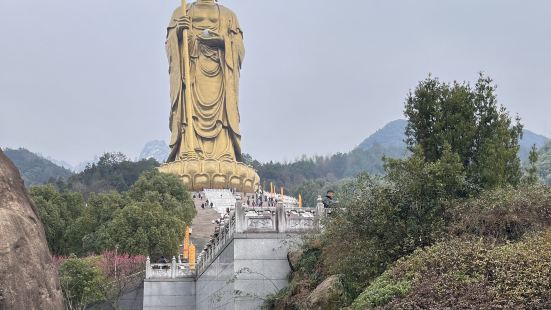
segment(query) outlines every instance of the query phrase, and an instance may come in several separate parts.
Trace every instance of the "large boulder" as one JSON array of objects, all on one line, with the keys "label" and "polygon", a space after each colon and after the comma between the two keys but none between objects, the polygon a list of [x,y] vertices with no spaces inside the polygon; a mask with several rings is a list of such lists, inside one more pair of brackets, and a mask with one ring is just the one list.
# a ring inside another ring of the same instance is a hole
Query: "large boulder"
[{"label": "large boulder", "polygon": [[306,308],[308,309],[327,310],[340,309],[342,306],[343,297],[344,293],[344,289],[339,275],[332,275],[326,279],[320,284],[316,288],[308,297],[306,301]]},{"label": "large boulder", "polygon": [[52,258],[49,252],[43,226],[32,203],[28,197],[18,170],[0,149],[0,310],[31,310],[35,309],[46,310],[56,310],[63,309],[63,300],[57,277],[57,272],[52,262]]},{"label": "large boulder", "polygon": [[304,251],[302,250],[295,250],[297,251],[292,251],[288,252],[287,257],[291,270],[294,272],[298,270],[298,265],[300,261],[304,254]]}]

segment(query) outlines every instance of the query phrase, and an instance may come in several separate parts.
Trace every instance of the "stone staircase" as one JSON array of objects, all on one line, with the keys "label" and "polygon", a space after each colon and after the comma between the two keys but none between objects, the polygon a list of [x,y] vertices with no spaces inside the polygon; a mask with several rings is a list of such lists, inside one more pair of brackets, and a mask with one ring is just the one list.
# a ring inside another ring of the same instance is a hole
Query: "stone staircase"
[{"label": "stone staircase", "polygon": [[[211,209],[210,206],[206,206],[205,209],[201,208],[201,204],[204,203],[206,204],[206,199],[204,193],[201,194],[203,198],[201,199],[198,198],[194,199],[195,207],[197,211],[197,214],[192,223],[192,232],[190,238],[192,242],[196,245],[197,251],[199,253],[210,239],[215,229],[216,225],[211,222],[220,218],[220,214],[214,209]],[[196,192],[192,194],[197,198],[199,193]]]}]

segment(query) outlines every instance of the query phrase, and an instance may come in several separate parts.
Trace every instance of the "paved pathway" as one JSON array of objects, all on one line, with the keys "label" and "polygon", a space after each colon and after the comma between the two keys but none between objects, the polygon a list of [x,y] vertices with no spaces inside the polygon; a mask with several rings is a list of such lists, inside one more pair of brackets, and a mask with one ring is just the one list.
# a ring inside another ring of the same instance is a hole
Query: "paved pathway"
[{"label": "paved pathway", "polygon": [[[219,218],[220,218],[220,214],[215,210],[208,207],[204,209],[201,208],[201,204],[205,202],[204,193],[202,193],[203,199],[194,199],[197,214],[192,223],[192,228],[191,241],[196,245],[197,253],[200,253],[214,232],[216,225],[211,222]],[[198,198],[197,193],[193,194]]]}]

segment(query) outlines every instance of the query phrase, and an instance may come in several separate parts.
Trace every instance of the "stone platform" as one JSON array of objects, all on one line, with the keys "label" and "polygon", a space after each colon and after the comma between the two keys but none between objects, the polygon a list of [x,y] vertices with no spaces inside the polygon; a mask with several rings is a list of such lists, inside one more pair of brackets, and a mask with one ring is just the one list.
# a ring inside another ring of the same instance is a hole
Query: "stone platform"
[{"label": "stone platform", "polygon": [[[146,268],[146,278],[144,288],[144,309],[177,310],[203,310],[214,309],[237,310],[251,310],[261,308],[266,297],[277,292],[288,285],[288,275],[291,270],[287,257],[288,251],[300,246],[303,234],[319,232],[322,227],[322,219],[327,216],[320,197],[316,208],[301,208],[295,204],[280,201],[273,207],[249,207],[238,199],[234,209],[227,213],[217,225],[205,248],[200,254],[194,273],[183,273],[174,259],[168,270],[164,270],[166,274],[172,274],[170,278],[156,278],[151,268]],[[246,194],[240,195],[243,199]]]},{"label": "stone platform", "polygon": [[159,171],[175,175],[181,178],[191,191],[200,191],[206,188],[221,189],[233,188],[240,192],[255,192],[259,186],[260,179],[256,171],[251,167],[243,163],[231,161],[203,160],[181,160],[164,164],[159,167]]}]

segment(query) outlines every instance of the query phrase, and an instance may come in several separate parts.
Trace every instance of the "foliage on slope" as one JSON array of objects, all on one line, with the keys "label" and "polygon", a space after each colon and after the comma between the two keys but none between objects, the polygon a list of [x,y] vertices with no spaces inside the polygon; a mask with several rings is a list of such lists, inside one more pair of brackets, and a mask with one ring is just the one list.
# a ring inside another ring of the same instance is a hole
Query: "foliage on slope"
[{"label": "foliage on slope", "polygon": [[71,176],[72,172],[69,170],[59,166],[49,160],[42,157],[25,149],[21,148],[16,150],[12,149],[6,149],[5,152],[6,156],[10,158],[19,170],[26,186],[30,186],[38,184],[43,184],[52,181],[65,180]]},{"label": "foliage on slope", "polygon": [[473,199],[451,210],[453,220],[442,240],[433,246],[419,249],[409,257],[400,260],[371,283],[353,304],[352,309],[382,308],[389,309],[402,309],[458,307],[464,309],[509,309],[516,308],[547,309],[551,304],[551,207],[551,187],[535,186],[518,189],[501,189],[488,193],[477,199]]},{"label": "foliage on slope", "polygon": [[540,150],[539,155],[539,159],[537,165],[538,170],[540,179],[546,184],[551,185],[551,142],[549,142]]},{"label": "foliage on slope", "polygon": [[[492,80],[481,75],[473,88],[467,83],[443,83],[431,77],[421,82],[406,100],[406,114],[409,118],[406,132],[408,145],[412,154],[410,158],[399,160],[386,160],[384,177],[361,176],[343,188],[341,210],[335,210],[327,222],[325,231],[319,236],[319,253],[311,265],[316,269],[293,273],[292,280],[296,286],[272,298],[272,307],[282,309],[307,309],[313,306],[303,302],[310,300],[319,287],[312,291],[311,286],[338,275],[342,289],[339,302],[346,307],[362,294],[356,305],[358,308],[393,302],[393,298],[406,295],[413,291],[415,277],[390,278],[389,272],[397,262],[423,249],[440,246],[460,251],[464,248],[454,243],[475,240],[488,251],[503,246],[504,242],[518,242],[528,233],[535,233],[549,227],[549,188],[535,186],[533,176],[523,178],[518,152],[522,126],[518,119],[514,122],[504,108],[498,105]],[[442,276],[442,283],[460,291],[459,284],[448,281],[443,270],[433,269],[436,275]],[[336,304],[333,300],[331,305],[324,305],[328,310]],[[454,253],[449,257],[461,257],[460,253]],[[502,264],[508,264],[504,256]],[[423,292],[421,287],[414,292]],[[323,275],[321,279],[313,275]]]},{"label": "foliage on slope", "polygon": [[450,308],[473,309],[517,309],[521,308],[540,309],[548,309],[551,305],[551,287],[549,283],[551,276],[551,229],[545,232],[524,238],[519,242],[507,244],[498,244],[479,239],[455,239],[440,243],[432,247],[417,251],[412,256],[400,261],[376,280],[360,295],[351,308],[356,309],[363,309],[380,307],[384,309],[435,309]]},{"label": "foliage on slope", "polygon": [[58,182],[57,185],[60,189],[66,189],[82,193],[86,199],[92,193],[103,193],[112,191],[123,192],[129,190],[130,188],[144,172],[151,170],[160,165],[155,159],[145,159],[135,162],[130,160],[124,155],[120,153],[106,153],[102,155],[97,163],[90,164],[80,173],[73,175],[65,182]]}]

